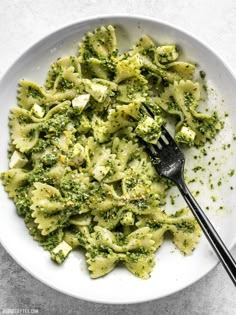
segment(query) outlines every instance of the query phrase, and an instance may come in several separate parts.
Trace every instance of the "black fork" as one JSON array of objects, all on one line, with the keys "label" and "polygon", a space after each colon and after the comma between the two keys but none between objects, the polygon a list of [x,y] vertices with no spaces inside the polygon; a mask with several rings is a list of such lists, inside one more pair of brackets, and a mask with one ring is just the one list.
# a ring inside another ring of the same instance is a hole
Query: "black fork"
[{"label": "black fork", "polygon": [[[150,144],[140,139],[150,157],[152,163],[159,175],[167,178],[176,184],[189,207],[197,220],[209,242],[215,251],[218,257],[229,275],[235,286],[236,286],[236,263],[234,259],[211,223],[189,190],[185,182],[183,174],[185,161],[184,155],[172,137],[166,129],[167,128],[162,127],[162,134],[158,141],[157,145]],[[149,115],[153,116],[149,109],[145,107]]]}]

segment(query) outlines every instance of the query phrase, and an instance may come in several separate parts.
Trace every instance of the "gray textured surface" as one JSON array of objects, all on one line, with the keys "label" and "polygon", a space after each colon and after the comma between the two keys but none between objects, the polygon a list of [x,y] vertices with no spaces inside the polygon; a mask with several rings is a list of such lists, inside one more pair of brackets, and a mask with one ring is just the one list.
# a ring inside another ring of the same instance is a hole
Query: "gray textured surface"
[{"label": "gray textured surface", "polygon": [[[236,74],[236,47],[235,43],[236,25],[236,2],[232,0],[219,1],[207,0],[192,1],[188,0],[122,0],[118,1],[114,0],[53,0],[49,1],[45,0],[32,1],[28,0],[1,0],[0,5],[0,75],[2,75],[15,58],[29,46],[50,32],[65,24],[94,15],[126,13],[150,16],[169,22],[187,30],[209,44],[231,67]],[[66,296],[47,287],[32,277],[14,262],[0,245],[0,314],[5,309],[18,309],[18,312],[22,312],[26,309],[38,309],[39,314],[118,314],[194,314],[220,315],[227,314],[231,315],[236,314],[236,291],[221,266],[217,266],[214,270],[203,279],[183,291],[163,299],[151,302],[134,305],[106,305],[90,303]],[[236,258],[236,248],[232,252]]]}]

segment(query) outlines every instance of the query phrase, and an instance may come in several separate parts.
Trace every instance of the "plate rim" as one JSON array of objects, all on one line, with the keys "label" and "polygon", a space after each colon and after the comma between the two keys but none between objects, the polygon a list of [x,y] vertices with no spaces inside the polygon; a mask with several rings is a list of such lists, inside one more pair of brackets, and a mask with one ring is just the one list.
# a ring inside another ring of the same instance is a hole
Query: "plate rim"
[{"label": "plate rim", "polygon": [[[72,23],[64,23],[59,27],[56,28],[32,43],[23,50],[16,59],[14,59],[0,77],[0,85],[17,64],[32,50],[41,45],[43,42],[48,40],[51,36],[55,36],[60,33],[83,23],[87,23],[97,21],[105,22],[108,19],[119,19],[136,20],[140,19],[142,21],[156,23],[164,25],[164,26],[177,31],[192,39],[205,48],[219,60],[226,69],[230,75],[232,80],[236,81],[236,74],[225,60],[203,40],[199,39],[199,37],[187,31],[180,27],[166,21],[162,19],[150,17],[149,16],[132,14],[105,14],[103,15],[92,15],[86,18],[78,18],[78,20]],[[164,294],[155,298],[143,298],[142,300],[120,301],[109,301],[105,299],[99,299],[87,297],[82,297],[72,293],[68,293],[67,291],[57,287],[53,284],[49,283],[45,278],[39,276],[33,271],[20,261],[1,239],[1,232],[0,234],[0,242],[5,251],[11,256],[16,263],[38,281],[55,290],[68,296],[90,302],[104,304],[116,305],[125,304],[135,304],[152,301],[164,298],[173,294],[180,292],[186,288],[196,283],[210,272],[220,263],[218,258],[216,256],[216,261],[212,265],[207,272],[197,278],[192,282],[182,286],[177,290],[173,290],[166,294]],[[236,244],[236,234],[228,247],[230,251]]]}]

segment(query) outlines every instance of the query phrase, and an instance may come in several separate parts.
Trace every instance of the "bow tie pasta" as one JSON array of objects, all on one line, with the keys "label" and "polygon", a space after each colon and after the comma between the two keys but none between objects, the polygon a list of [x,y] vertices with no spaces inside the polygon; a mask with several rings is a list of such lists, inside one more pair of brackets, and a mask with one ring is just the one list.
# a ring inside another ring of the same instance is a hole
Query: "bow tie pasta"
[{"label": "bow tie pasta", "polygon": [[[112,271],[119,262],[123,263],[132,274],[145,279],[149,277],[155,264],[155,253],[163,243],[166,232],[170,234],[175,245],[184,255],[190,254],[197,246],[201,233],[199,226],[188,209],[182,209],[171,215],[164,211],[167,191],[169,187],[168,182],[158,176],[140,142],[138,136],[151,143],[156,143],[161,134],[161,128],[172,115],[176,118],[175,135],[176,142],[198,146],[212,140],[222,126],[216,113],[207,115],[197,111],[200,98],[200,84],[194,78],[195,65],[179,60],[179,52],[175,45],[159,45],[145,34],[130,50],[122,54],[119,52],[114,26],[108,25],[89,33],[81,40],[78,55],[61,57],[51,65],[44,86],[25,79],[19,82],[18,106],[11,110],[9,121],[11,141],[9,147],[10,161],[8,170],[1,174],[2,181],[6,191],[15,203],[18,214],[23,217],[30,234],[51,254],[51,258],[60,265],[73,250],[83,247],[88,267],[92,278],[100,277]],[[154,119],[146,114],[143,108],[143,103],[155,113]]]}]

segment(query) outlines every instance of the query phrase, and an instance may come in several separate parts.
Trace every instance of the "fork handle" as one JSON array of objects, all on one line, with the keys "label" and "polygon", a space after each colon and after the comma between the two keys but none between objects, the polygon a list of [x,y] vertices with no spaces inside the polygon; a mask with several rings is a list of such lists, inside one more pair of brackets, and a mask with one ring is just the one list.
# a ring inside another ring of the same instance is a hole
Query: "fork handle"
[{"label": "fork handle", "polygon": [[236,286],[236,263],[234,259],[222,240],[209,220],[189,190],[182,177],[176,183],[181,193],[189,207],[192,211],[194,215],[202,229],[206,237],[215,251],[217,255],[235,286]]}]

